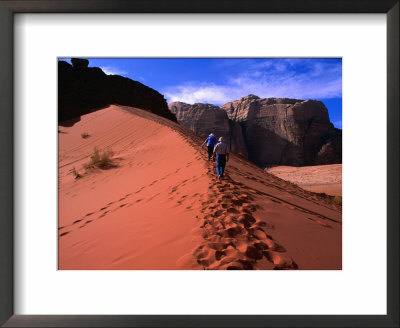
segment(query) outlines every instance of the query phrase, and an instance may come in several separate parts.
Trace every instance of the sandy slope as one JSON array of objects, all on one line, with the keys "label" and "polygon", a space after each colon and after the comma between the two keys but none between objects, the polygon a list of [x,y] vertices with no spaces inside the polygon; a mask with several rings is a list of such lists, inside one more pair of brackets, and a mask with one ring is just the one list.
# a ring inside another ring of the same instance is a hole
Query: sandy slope
[{"label": "sandy slope", "polygon": [[292,182],[307,190],[319,193],[325,193],[334,196],[342,196],[342,164],[332,164],[330,165],[324,165],[301,167],[279,166],[268,169],[267,172],[275,175],[282,179]]},{"label": "sandy slope", "polygon": [[[323,199],[292,184],[267,173],[238,156],[232,156],[227,168],[228,177],[222,182],[216,182],[213,163],[206,162],[206,150],[199,147],[201,140],[189,131],[170,121],[139,109],[112,106],[81,117],[72,127],[59,126],[59,269],[303,269],[341,269],[341,210]],[[88,161],[95,146],[101,149],[111,148],[114,152],[113,167],[104,170],[98,169],[86,172],[81,166]],[[83,175],[77,180],[69,172],[74,167]],[[90,136],[85,139],[80,136],[86,131]]]}]

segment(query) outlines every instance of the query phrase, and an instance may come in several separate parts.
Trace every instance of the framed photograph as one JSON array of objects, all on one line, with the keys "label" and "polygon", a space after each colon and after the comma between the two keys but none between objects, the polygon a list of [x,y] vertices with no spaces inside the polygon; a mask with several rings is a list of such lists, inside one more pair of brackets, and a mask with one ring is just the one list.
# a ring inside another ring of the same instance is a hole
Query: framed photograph
[{"label": "framed photograph", "polygon": [[[115,326],[264,326],[268,327],[329,326],[398,326],[399,290],[398,286],[399,88],[399,1],[351,1],[339,4],[334,1],[241,1],[189,3],[182,1],[0,1],[1,87],[1,170],[1,220],[0,323],[5,326],[71,326],[82,327]],[[192,123],[199,113],[213,113],[213,132]],[[275,165],[311,166],[309,171],[293,174],[290,168]],[[319,171],[315,165],[341,163],[329,171]],[[309,112],[326,112],[325,116],[306,118]],[[303,125],[308,137],[295,137]],[[343,144],[343,222],[341,176]],[[329,184],[309,182],[322,176]],[[261,181],[272,173],[296,184],[273,177]],[[273,115],[283,108],[287,116]],[[259,124],[268,115],[268,126]]]}]

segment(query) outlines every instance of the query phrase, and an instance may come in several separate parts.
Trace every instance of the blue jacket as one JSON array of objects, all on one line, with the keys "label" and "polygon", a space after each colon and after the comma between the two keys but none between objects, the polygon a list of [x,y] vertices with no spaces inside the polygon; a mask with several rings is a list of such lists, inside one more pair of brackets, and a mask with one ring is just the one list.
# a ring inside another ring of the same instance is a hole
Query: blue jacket
[{"label": "blue jacket", "polygon": [[209,136],[208,138],[207,136],[206,143],[207,141],[207,146],[214,146],[214,145],[217,141],[217,139],[213,136]]}]

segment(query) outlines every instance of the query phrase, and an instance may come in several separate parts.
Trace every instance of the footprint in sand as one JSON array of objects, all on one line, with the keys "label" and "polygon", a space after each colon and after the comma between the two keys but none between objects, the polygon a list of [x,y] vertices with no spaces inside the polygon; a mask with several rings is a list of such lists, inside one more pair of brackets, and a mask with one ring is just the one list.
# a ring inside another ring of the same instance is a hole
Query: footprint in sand
[{"label": "footprint in sand", "polygon": [[231,207],[227,209],[227,212],[233,214],[237,214],[241,213],[236,209],[237,208]]},{"label": "footprint in sand", "polygon": [[233,205],[237,206],[241,206],[245,203],[247,203],[245,200],[241,199],[232,199],[231,201]]},{"label": "footprint in sand", "polygon": [[280,253],[277,253],[273,251],[264,251],[263,254],[267,259],[275,265],[274,270],[285,270],[298,269],[298,266],[293,259],[287,256]]},{"label": "footprint in sand", "polygon": [[243,206],[242,209],[245,212],[250,212],[248,213],[254,212],[259,208],[261,208],[261,206],[257,205],[250,205],[246,204],[248,205]]},{"label": "footprint in sand", "polygon": [[223,210],[218,210],[214,212],[213,216],[216,218],[221,216],[224,212]]},{"label": "footprint in sand", "polygon": [[101,214],[98,218],[102,218],[106,216],[107,213],[109,213],[109,211],[105,211],[105,212]]},{"label": "footprint in sand", "polygon": [[250,228],[256,221],[256,220],[252,215],[244,213],[245,214],[241,214],[238,218],[238,221],[243,224],[245,228]]}]

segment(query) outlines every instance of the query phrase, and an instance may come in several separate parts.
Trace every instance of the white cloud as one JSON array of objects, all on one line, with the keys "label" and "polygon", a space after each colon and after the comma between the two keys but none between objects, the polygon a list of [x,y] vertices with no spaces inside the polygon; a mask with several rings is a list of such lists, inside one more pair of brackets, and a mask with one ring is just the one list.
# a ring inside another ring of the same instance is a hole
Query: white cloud
[{"label": "white cloud", "polygon": [[267,59],[264,61],[255,62],[249,59],[245,59],[241,61],[235,60],[230,60],[222,65],[227,66],[242,65],[241,73],[227,77],[225,84],[201,83],[185,83],[181,85],[168,87],[162,90],[169,102],[176,101],[180,101],[192,104],[196,102],[204,102],[219,105],[242,97],[249,94],[254,94],[263,98],[274,97],[284,97],[302,99],[310,99],[333,98],[341,97],[342,89],[341,64],[336,62],[329,63],[325,61],[308,59]]},{"label": "white cloud", "polygon": [[262,98],[275,97],[284,97],[302,99],[336,98],[341,96],[341,79],[326,82],[308,80],[304,78],[288,80],[281,78],[270,79],[266,78],[247,77],[245,78],[239,78],[231,79],[229,85],[201,84],[198,85],[194,84],[183,85],[166,88],[163,92],[169,102],[176,101],[181,101],[191,104],[198,102],[210,103],[220,105],[227,102],[238,99],[249,94],[254,94]]},{"label": "white cloud", "polygon": [[123,75],[121,76],[128,74],[127,72],[114,67],[108,66],[103,66],[105,67],[100,67],[103,71],[105,73],[108,75]]},{"label": "white cloud", "polygon": [[228,90],[227,90],[222,86],[211,85],[195,86],[197,85],[184,85],[171,88],[170,91],[165,91],[164,93],[169,102],[179,101],[191,104],[196,103],[203,103],[220,104],[225,103],[232,100],[229,96]]}]

